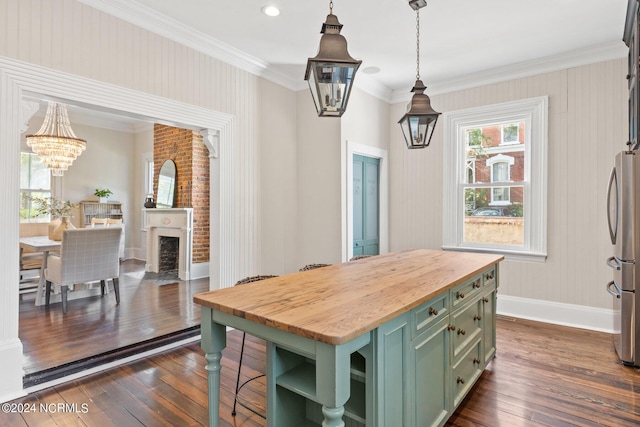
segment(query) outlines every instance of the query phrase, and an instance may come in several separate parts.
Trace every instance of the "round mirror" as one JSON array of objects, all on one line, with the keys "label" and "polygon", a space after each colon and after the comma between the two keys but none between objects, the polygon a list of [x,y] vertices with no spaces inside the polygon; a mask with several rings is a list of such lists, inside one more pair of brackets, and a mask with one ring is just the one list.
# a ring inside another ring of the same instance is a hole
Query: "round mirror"
[{"label": "round mirror", "polygon": [[173,208],[175,201],[177,172],[176,171],[176,166],[173,160],[166,160],[161,167],[158,179],[158,188],[156,204],[156,208]]}]

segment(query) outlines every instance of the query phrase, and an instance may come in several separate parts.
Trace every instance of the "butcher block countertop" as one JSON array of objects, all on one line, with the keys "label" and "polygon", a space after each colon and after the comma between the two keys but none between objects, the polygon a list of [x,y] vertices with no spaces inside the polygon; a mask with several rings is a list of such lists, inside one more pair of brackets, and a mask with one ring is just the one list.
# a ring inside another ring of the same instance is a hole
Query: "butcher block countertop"
[{"label": "butcher block countertop", "polygon": [[206,307],[328,344],[337,345],[347,342],[428,301],[438,295],[461,283],[502,260],[502,255],[418,249],[385,254],[355,261],[287,275],[233,287],[201,293],[194,296],[194,302]]}]

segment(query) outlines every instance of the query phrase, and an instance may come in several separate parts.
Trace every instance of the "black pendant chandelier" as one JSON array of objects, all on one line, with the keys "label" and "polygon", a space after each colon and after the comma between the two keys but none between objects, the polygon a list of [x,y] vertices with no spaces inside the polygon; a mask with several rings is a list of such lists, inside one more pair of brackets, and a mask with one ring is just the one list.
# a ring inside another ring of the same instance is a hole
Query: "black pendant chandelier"
[{"label": "black pendant chandelier", "polygon": [[334,2],[330,1],[330,12],[322,26],[319,50],[317,56],[308,60],[305,74],[319,117],[340,117],[345,112],[356,72],[362,61],[352,58],[347,51],[347,41],[340,33],[342,27],[337,18],[332,12]]},{"label": "black pendant chandelier", "polygon": [[440,113],[435,111],[431,106],[429,95],[424,94],[426,87],[420,78],[420,64],[419,60],[420,56],[419,45],[420,28],[419,9],[427,5],[425,0],[412,0],[408,3],[416,12],[416,52],[417,56],[416,79],[414,86],[411,90],[414,94],[408,106],[407,112],[399,121],[408,149],[425,148],[429,145]]}]

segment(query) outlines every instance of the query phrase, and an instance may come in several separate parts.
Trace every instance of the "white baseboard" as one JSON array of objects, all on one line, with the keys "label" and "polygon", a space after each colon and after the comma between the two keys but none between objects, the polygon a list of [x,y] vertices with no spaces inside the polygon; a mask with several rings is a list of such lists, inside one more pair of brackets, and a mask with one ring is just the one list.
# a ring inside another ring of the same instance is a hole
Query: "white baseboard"
[{"label": "white baseboard", "polygon": [[23,364],[23,347],[19,339],[12,339],[0,343],[0,359],[3,365],[11,368],[2,370],[2,381],[0,381],[0,402],[7,402],[21,397],[26,394],[23,388],[23,377],[24,373],[22,368]]},{"label": "white baseboard", "polygon": [[554,324],[609,333],[614,333],[614,314],[613,310],[540,300],[498,294],[497,303],[497,314]]}]

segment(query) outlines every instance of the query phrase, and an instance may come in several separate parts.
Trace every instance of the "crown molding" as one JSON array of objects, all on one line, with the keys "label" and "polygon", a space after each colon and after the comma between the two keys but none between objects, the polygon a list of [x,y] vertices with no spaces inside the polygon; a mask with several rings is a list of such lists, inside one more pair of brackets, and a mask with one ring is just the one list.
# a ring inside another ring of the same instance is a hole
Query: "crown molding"
[{"label": "crown molding", "polygon": [[[76,0],[82,3],[198,51],[243,70],[266,79],[294,91],[306,90],[306,85],[303,80],[293,78],[276,70],[267,62],[239,50],[199,31],[185,26],[176,20],[132,0]],[[626,57],[628,50],[622,39],[593,46],[497,68],[482,71],[459,77],[429,82],[429,95],[439,94],[502,82],[548,72],[557,71],[574,67]],[[353,83],[356,87],[388,103],[408,102],[411,96],[410,89],[392,90],[374,79],[360,73]]]},{"label": "crown molding", "polygon": [[161,14],[155,10],[131,0],[77,0],[79,2],[171,40],[176,42],[255,75],[265,78],[292,90],[298,90],[299,82],[269,67],[268,63],[192,28],[188,27],[174,19]]},{"label": "crown molding", "polygon": [[[625,58],[628,54],[628,49],[622,41],[618,40],[596,45],[559,54],[536,59],[487,70],[459,77],[430,82],[428,92],[430,96],[502,82],[510,80],[582,66],[615,59]],[[393,91],[391,103],[406,102],[410,100],[411,95],[408,89],[401,92],[397,90]]]}]

